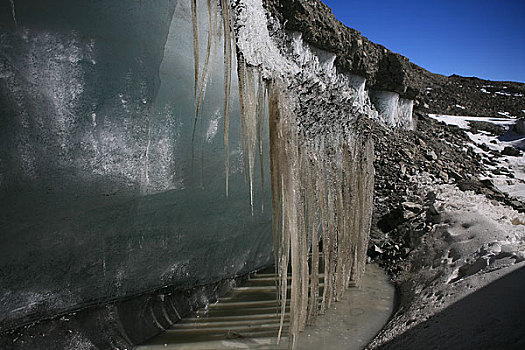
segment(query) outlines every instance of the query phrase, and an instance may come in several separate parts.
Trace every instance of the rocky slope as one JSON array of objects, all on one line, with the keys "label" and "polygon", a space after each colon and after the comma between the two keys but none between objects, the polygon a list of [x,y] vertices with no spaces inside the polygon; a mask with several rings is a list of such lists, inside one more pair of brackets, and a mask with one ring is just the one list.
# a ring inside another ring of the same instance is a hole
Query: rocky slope
[{"label": "rocky slope", "polygon": [[[519,212],[525,212],[525,203],[498,190],[490,179],[480,179],[486,172],[485,165],[494,162],[489,157],[477,153],[468,145],[471,141],[464,129],[438,122],[421,113],[416,113],[418,124],[417,131],[398,131],[394,133],[390,130],[374,124],[370,127],[374,136],[376,156],[375,164],[376,172],[375,201],[374,222],[369,249],[369,255],[372,259],[377,260],[394,275],[400,270],[400,263],[418,244],[420,238],[431,231],[439,214],[434,206],[435,194],[427,194],[426,199],[418,188],[418,182],[413,180],[413,176],[425,173],[430,175],[436,184],[453,184],[463,191],[469,190],[510,207]],[[501,152],[492,152],[492,158],[502,157]],[[485,124],[477,124],[478,128],[489,129]],[[502,130],[492,131],[504,134]],[[514,176],[507,172],[508,177]]]}]

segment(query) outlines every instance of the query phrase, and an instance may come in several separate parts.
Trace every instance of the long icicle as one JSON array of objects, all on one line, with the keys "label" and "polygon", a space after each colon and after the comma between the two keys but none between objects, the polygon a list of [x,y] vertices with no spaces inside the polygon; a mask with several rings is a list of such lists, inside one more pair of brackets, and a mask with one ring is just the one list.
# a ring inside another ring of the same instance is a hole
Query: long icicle
[{"label": "long icicle", "polygon": [[291,277],[290,300],[290,318],[289,341],[294,348],[296,337],[299,331],[300,307],[300,241],[299,234],[300,228],[297,211],[300,192],[298,174],[298,154],[297,135],[294,128],[295,124],[295,119],[291,111],[287,107],[281,106],[287,115],[281,120],[282,140],[282,147],[283,153],[280,159],[281,164],[285,164],[282,174],[283,184],[283,193],[282,204],[286,226],[283,230],[283,234],[289,242],[292,278]]},{"label": "long icicle", "polygon": [[[329,287],[329,280],[330,282],[329,271],[330,264],[329,245],[330,238],[329,233],[327,195],[326,185],[326,181],[321,183],[318,189],[319,193],[321,221],[322,223],[322,249],[324,265],[324,286],[321,307],[320,312],[322,315],[326,311],[328,302],[327,303],[327,298]],[[326,175],[324,163],[320,162],[318,169],[319,176],[326,180],[327,173]],[[321,152],[325,152],[322,149]]]},{"label": "long icicle", "polygon": [[230,154],[229,131],[230,94],[231,84],[232,57],[231,40],[231,35],[228,0],[221,0],[221,6],[223,23],[224,33],[224,90],[225,94],[224,99],[224,137],[225,159],[225,177],[226,195],[228,198],[229,192],[229,182]]},{"label": "long icicle", "polygon": [[214,30],[212,14],[213,7],[211,3],[216,1],[214,0],[208,0],[208,28],[209,32],[208,35],[206,57],[201,77],[200,78],[197,101],[195,110],[193,131],[192,140],[194,136],[197,120],[198,120],[202,102],[203,102],[206,91],[208,76],[210,65],[210,60],[214,35]]},{"label": "long icicle", "polygon": [[[195,118],[197,111],[198,94],[199,74],[199,49],[198,28],[197,5],[197,0],[192,0],[191,5],[192,16],[193,30],[194,66],[194,112]],[[192,139],[191,151],[192,153],[191,162],[192,174],[194,170],[195,150],[193,143],[194,139],[195,131],[196,126],[194,121],[192,135]]]},{"label": "long icicle", "polygon": [[15,25],[18,25],[16,17],[15,4],[14,0],[10,0],[11,6],[12,17]]},{"label": "long icicle", "polygon": [[307,161],[304,147],[297,145],[299,167],[297,171],[298,172],[297,185],[299,187],[297,192],[298,194],[297,211],[299,235],[300,273],[299,271],[300,279],[300,295],[299,307],[300,305],[298,330],[303,331],[307,323],[308,309],[308,304],[309,300],[308,295],[309,271],[308,256],[309,251],[308,238],[307,215],[306,209],[307,193],[310,190],[305,187],[307,181],[306,177],[307,165]]},{"label": "long icicle", "polygon": [[[198,96],[199,74],[199,50],[198,29],[197,6],[197,0],[192,0],[191,5],[192,14],[193,32],[194,56],[194,112],[196,116],[197,110]],[[194,124],[193,133],[195,133],[195,126]],[[194,135],[191,136],[193,142]]]},{"label": "long icicle", "polygon": [[256,113],[257,119],[257,136],[256,134],[259,157],[259,161],[261,181],[261,211],[264,212],[264,178],[263,137],[262,133],[263,127],[263,122],[265,114],[266,92],[266,85],[263,79],[262,74],[259,74],[259,78],[257,96],[257,109]]},{"label": "long icicle", "polygon": [[283,172],[286,167],[284,163],[286,161],[282,131],[282,122],[280,100],[280,89],[279,82],[274,81],[270,86],[269,93],[269,115],[270,145],[270,160],[272,187],[273,221],[274,255],[275,259],[276,271],[279,277],[279,293],[281,305],[280,325],[278,333],[277,342],[279,345],[281,339],[284,322],[287,294],[287,274],[289,251],[289,238],[287,235],[286,215],[287,213],[284,209],[284,203]]},{"label": "long icicle", "polygon": [[257,128],[257,110],[255,92],[254,69],[251,67],[245,67],[245,76],[246,80],[244,85],[245,93],[245,103],[244,110],[245,114],[244,118],[246,144],[247,150],[250,197],[250,202],[252,214],[254,216],[254,183],[253,179],[254,175],[255,150],[256,146]]},{"label": "long icicle", "polygon": [[246,64],[245,59],[242,53],[238,52],[237,55],[237,66],[238,74],[239,94],[240,110],[241,120],[241,147],[242,151],[243,167],[245,179],[247,182],[247,117],[246,119],[248,104],[247,100],[246,77]]},{"label": "long icicle", "polygon": [[280,141],[279,135],[280,115],[280,111],[278,103],[278,89],[275,82],[270,84],[268,92],[269,100],[269,122],[270,160],[271,189],[272,195],[272,206],[273,214],[272,227],[274,250],[274,260],[276,269],[276,273],[280,273],[279,258],[280,254],[282,254],[280,250],[281,233],[280,229],[281,215],[281,186],[279,157]]},{"label": "long icicle", "polygon": [[336,167],[335,182],[336,190],[335,203],[337,227],[337,255],[335,275],[335,300],[340,300],[343,296],[346,286],[344,282],[344,261],[345,255],[343,254],[344,250],[344,219],[343,200],[342,196],[343,190],[343,175],[341,147],[342,143],[338,139],[336,142],[337,150],[336,155]]},{"label": "long icicle", "polygon": [[318,184],[319,178],[313,174],[315,174],[313,162],[313,159],[309,159],[307,176],[308,180],[307,185],[310,190],[309,193],[309,199],[307,203],[308,207],[308,217],[310,224],[309,229],[311,233],[311,244],[312,258],[310,280],[310,298],[308,316],[308,323],[312,325],[318,314],[319,278],[319,241],[318,237],[319,221],[319,207],[317,198],[318,190]]}]

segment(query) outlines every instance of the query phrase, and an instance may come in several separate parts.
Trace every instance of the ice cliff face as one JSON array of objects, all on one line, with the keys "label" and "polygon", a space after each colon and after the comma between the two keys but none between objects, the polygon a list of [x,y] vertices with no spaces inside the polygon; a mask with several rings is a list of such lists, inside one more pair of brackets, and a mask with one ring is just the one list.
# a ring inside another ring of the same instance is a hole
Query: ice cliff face
[{"label": "ice cliff face", "polygon": [[[0,42],[0,143],[1,238],[4,243],[0,249],[0,328],[5,329],[25,321],[170,285],[187,288],[244,273],[272,262],[271,211],[262,212],[259,204],[251,214],[248,185],[243,176],[239,123],[232,123],[230,142],[230,194],[225,196],[223,133],[223,59],[220,51],[215,56],[195,138],[192,142],[194,116],[193,95],[193,49],[191,11],[189,1],[169,1],[156,4],[130,1],[112,4],[75,1],[50,1],[44,6],[36,3],[16,4],[18,26],[14,25],[10,12],[2,11]],[[264,189],[254,188],[255,202],[271,203],[268,181]],[[238,121],[239,105],[238,96],[231,99],[231,115]],[[199,20],[207,21],[206,4],[200,3]],[[201,49],[205,52],[206,32],[202,31]]]}]

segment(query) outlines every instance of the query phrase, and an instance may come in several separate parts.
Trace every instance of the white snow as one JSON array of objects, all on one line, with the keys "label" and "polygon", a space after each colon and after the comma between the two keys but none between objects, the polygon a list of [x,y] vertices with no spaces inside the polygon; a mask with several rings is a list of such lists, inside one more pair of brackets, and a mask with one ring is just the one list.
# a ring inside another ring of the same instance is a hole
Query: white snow
[{"label": "white snow", "polygon": [[513,119],[497,117],[483,117],[465,116],[443,115],[429,114],[430,117],[444,123],[448,125],[455,125],[463,129],[469,129],[470,127],[469,122],[473,121],[477,121],[488,122],[498,125],[507,126],[513,125],[516,121]]},{"label": "white snow", "polygon": [[[510,156],[492,157],[490,150],[497,151],[501,151],[506,147],[514,147],[518,148],[525,143],[525,135],[520,136],[515,134],[508,138],[489,135],[485,132],[474,133],[470,131],[465,132],[474,143],[468,145],[473,148],[476,153],[479,153],[491,158],[496,164],[496,166],[487,166],[487,170],[493,170],[496,168],[505,168],[515,177],[511,178],[506,175],[495,175],[491,171],[487,171],[485,178],[490,178],[498,189],[512,196],[525,200],[525,153],[518,157]],[[491,118],[464,116],[428,115],[436,120],[444,122],[449,125],[455,125],[466,130],[470,130],[470,121],[483,121],[506,127],[516,124],[516,119],[500,118]],[[486,151],[480,148],[481,145],[486,145],[490,151]]]}]

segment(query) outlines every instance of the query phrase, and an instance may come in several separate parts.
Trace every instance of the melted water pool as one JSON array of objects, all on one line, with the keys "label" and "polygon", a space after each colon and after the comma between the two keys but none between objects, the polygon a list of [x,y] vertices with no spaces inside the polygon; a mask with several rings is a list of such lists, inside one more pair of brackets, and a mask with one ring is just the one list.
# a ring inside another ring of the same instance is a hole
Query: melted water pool
[{"label": "melted water pool", "polygon": [[[226,349],[288,349],[288,338],[282,338],[280,344],[276,345],[276,338],[279,327],[278,305],[275,296],[275,277],[271,274],[255,274],[246,282],[245,286],[237,288],[231,295],[221,299],[219,303],[209,305],[207,309],[198,310],[194,317],[184,319],[174,325],[164,333],[150,340],[146,345],[140,346],[138,350],[172,349],[185,350]],[[344,300],[337,302],[335,306],[317,319],[315,326],[308,327],[296,340],[296,349],[314,350],[323,349],[363,349],[387,322],[393,311],[395,290],[384,271],[375,265],[367,265],[361,288],[350,288],[346,291]],[[286,323],[282,334],[287,334]]]}]

